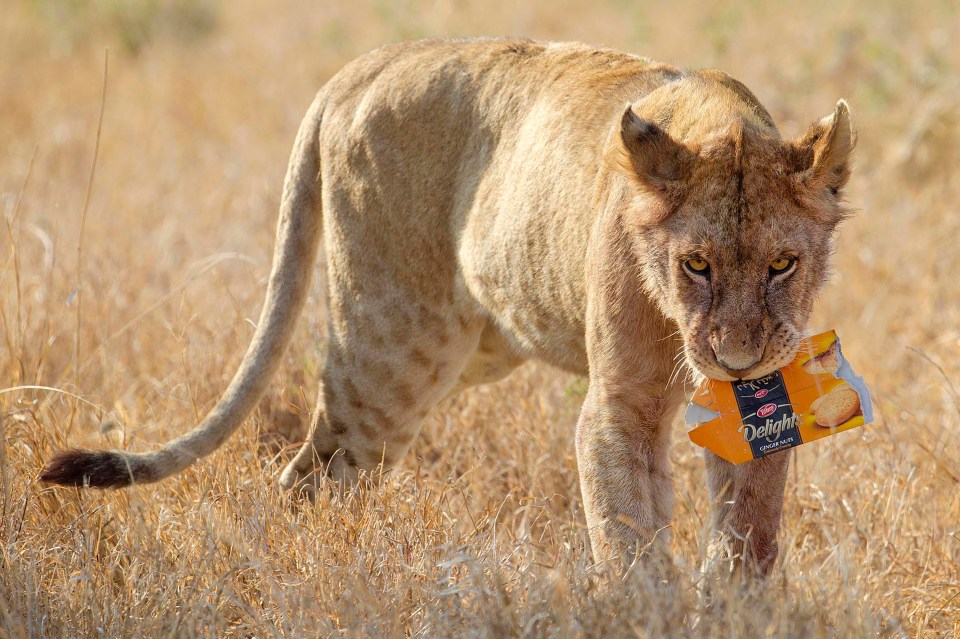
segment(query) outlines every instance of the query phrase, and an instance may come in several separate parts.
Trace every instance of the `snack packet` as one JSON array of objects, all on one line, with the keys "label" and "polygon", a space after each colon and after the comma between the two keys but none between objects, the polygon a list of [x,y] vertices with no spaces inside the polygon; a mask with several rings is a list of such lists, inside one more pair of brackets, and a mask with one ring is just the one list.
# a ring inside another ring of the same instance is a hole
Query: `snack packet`
[{"label": "snack packet", "polygon": [[695,427],[689,431],[690,440],[736,465],[860,426],[872,422],[872,406],[870,394],[862,378],[858,377],[844,358],[834,330],[803,339],[797,358],[789,365],[762,378],[729,382],[706,380],[695,392],[685,414],[687,424]]}]

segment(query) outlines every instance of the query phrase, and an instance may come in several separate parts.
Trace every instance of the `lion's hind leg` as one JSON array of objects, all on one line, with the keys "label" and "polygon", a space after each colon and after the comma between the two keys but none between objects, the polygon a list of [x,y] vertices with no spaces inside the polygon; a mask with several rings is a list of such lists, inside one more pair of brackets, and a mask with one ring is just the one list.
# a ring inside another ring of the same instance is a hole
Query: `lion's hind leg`
[{"label": "lion's hind leg", "polygon": [[453,308],[432,308],[424,303],[396,298],[378,301],[374,309],[355,301],[339,308],[341,316],[332,318],[329,344],[317,403],[307,441],[282,474],[280,482],[284,488],[311,492],[325,475],[342,482],[352,483],[363,473],[370,473],[393,466],[402,458],[418,433],[429,410],[451,392],[471,355],[477,350],[483,322],[468,312],[458,312]]}]

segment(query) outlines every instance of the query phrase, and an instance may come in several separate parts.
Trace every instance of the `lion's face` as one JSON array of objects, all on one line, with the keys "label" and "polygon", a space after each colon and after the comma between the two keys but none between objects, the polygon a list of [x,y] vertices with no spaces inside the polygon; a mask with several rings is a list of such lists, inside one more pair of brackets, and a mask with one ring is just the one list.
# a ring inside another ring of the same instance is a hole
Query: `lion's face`
[{"label": "lion's face", "polygon": [[645,285],[682,332],[686,362],[706,377],[723,380],[758,378],[792,362],[819,291],[827,279],[834,231],[844,212],[837,198],[848,174],[846,157],[852,147],[852,131],[847,138],[843,164],[817,165],[830,159],[816,146],[830,136],[837,119],[851,132],[843,103],[834,117],[820,121],[802,141],[792,144],[742,128],[709,141],[694,151],[683,147],[669,183],[644,184],[647,192],[637,200],[644,209],[632,231]]},{"label": "lion's face", "polygon": [[686,361],[705,376],[716,379],[758,378],[791,362],[811,312],[814,299],[828,275],[828,260],[831,250],[832,227],[809,218],[791,198],[771,197],[768,176],[744,176],[744,197],[741,202],[735,180],[724,180],[728,183],[703,185],[677,212],[651,233],[656,242],[667,249],[653,262],[647,262],[647,274],[667,301],[665,306],[682,331]]}]

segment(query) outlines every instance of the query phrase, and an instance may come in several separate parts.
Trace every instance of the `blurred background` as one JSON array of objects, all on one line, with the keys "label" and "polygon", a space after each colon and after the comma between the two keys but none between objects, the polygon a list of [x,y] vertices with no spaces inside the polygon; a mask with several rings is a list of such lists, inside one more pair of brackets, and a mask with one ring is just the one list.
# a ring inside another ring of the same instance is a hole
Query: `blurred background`
[{"label": "blurred background", "polygon": [[[532,364],[496,387],[474,390],[436,410],[392,486],[376,498],[378,512],[404,518],[391,499],[410,497],[436,530],[405,550],[372,542],[358,550],[372,506],[330,502],[325,514],[297,514],[302,527],[353,526],[360,532],[341,539],[367,573],[336,572],[343,554],[296,541],[287,508],[271,486],[287,445],[302,438],[323,351],[323,302],[319,284],[273,390],[252,422],[221,454],[159,487],[87,496],[41,488],[34,481],[44,458],[65,445],[148,447],[191,427],[226,386],[253,331],[268,272],[280,189],[296,127],[315,93],[345,62],[384,43],[439,36],[510,35],[601,44],[687,67],[719,67],[748,85],[772,113],[785,137],[796,137],[843,98],[849,101],[859,133],[856,168],[846,196],[858,214],[842,227],[832,282],[821,297],[811,329],[838,329],[849,360],[872,387],[879,417],[875,425],[798,449],[785,509],[781,579],[800,595],[777,599],[776,610],[795,631],[904,636],[959,633],[960,394],[960,5],[951,0],[845,2],[555,0],[501,1],[5,0],[0,27],[0,389],[39,384],[64,391],[5,390],[0,396],[4,435],[2,529],[6,574],[0,581],[6,631],[131,634],[130,613],[159,630],[174,627],[168,603],[203,627],[259,633],[265,628],[342,630],[348,617],[367,629],[386,601],[402,633],[440,632],[456,609],[461,627],[477,631],[509,609],[508,627],[537,623],[575,605],[585,554],[572,436],[585,381]],[[678,426],[674,455],[678,494],[673,546],[691,565],[701,552],[708,513],[699,455]],[[450,608],[435,573],[474,583],[442,562],[462,555],[479,564],[481,575],[501,575],[508,601],[492,608]],[[86,219],[81,227],[101,104],[105,49],[109,49],[109,76],[99,155]],[[348,613],[335,595],[345,584],[368,593]],[[234,495],[223,512],[205,510],[210,494]],[[223,555],[208,550],[225,528],[235,531]],[[131,574],[163,593],[139,599]],[[404,600],[390,584],[410,582],[423,589]],[[236,523],[237,513],[262,512],[260,527]],[[454,487],[463,494],[453,506],[437,496]],[[548,573],[567,575],[561,585],[540,586]],[[299,551],[266,551],[280,537]],[[193,547],[172,541],[199,529]],[[814,603],[824,598],[847,605],[829,610]],[[62,625],[37,626],[44,615]]]}]

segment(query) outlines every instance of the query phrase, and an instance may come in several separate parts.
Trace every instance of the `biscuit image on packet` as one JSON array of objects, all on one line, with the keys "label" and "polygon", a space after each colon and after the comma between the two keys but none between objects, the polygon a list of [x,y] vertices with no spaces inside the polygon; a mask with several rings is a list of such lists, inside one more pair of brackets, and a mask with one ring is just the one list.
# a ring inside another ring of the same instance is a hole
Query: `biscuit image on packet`
[{"label": "biscuit image on packet", "polygon": [[790,364],[762,378],[729,382],[707,380],[697,388],[685,414],[690,440],[735,464],[742,463],[873,422],[871,396],[862,378],[858,377],[844,358],[834,330],[803,339],[796,359]]}]

